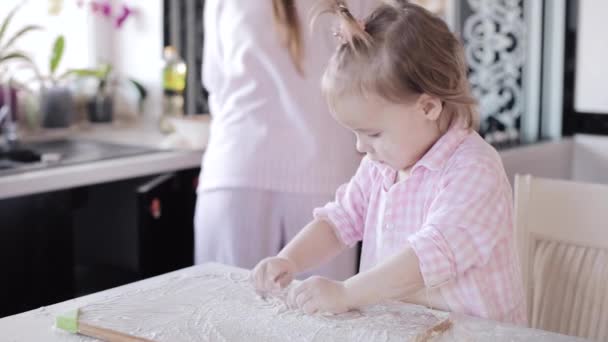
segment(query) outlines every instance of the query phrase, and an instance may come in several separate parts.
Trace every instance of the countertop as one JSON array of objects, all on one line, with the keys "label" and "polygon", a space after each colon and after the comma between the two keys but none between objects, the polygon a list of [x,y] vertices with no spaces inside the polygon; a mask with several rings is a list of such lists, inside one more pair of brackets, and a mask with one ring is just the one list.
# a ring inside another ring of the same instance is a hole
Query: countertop
[{"label": "countertop", "polygon": [[154,124],[143,122],[135,123],[92,124],[65,129],[55,129],[22,134],[20,139],[27,141],[49,140],[63,138],[68,138],[92,140],[159,149],[159,152],[131,156],[72,165],[60,166],[46,169],[27,171],[22,173],[0,176],[0,199],[45,192],[100,183],[192,168],[200,166],[203,149],[188,149],[166,148],[167,137],[160,133]]},{"label": "countertop", "polygon": [[69,334],[53,327],[56,316],[80,308],[82,320],[120,331],[158,341],[367,341],[403,341],[414,340],[438,322],[449,316],[451,327],[432,341],[583,341],[578,338],[456,314],[431,310],[421,306],[397,302],[389,302],[364,308],[360,310],[333,316],[319,315],[309,316],[285,306],[284,293],[264,298],[257,296],[249,283],[247,270],[216,264],[202,264],[97,293],[0,319],[0,334],[2,341],[18,342],[23,341],[92,341],[87,337]]}]

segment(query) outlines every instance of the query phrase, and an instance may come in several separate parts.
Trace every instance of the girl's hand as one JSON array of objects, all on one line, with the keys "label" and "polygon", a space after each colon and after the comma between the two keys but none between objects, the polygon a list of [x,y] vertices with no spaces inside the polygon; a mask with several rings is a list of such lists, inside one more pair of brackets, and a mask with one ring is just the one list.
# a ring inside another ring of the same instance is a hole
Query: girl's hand
[{"label": "girl's hand", "polygon": [[351,309],[351,302],[348,291],[343,282],[334,281],[323,277],[314,276],[309,278],[296,287],[289,293],[287,301],[289,306],[293,308],[299,308],[308,314],[323,313],[328,313],[337,314],[346,312]]},{"label": "girl's hand", "polygon": [[280,257],[269,257],[261,261],[256,265],[251,274],[251,280],[257,292],[261,294],[265,294],[271,292],[287,287],[293,279],[296,272],[296,267],[295,263],[288,259]]}]

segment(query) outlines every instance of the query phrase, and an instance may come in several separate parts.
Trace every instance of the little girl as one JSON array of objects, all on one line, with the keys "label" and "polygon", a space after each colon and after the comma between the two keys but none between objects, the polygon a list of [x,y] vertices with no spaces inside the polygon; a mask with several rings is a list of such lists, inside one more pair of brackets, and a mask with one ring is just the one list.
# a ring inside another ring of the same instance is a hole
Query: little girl
[{"label": "little girl", "polygon": [[341,44],[330,61],[322,80],[322,88],[336,120],[355,134],[358,150],[366,155],[352,179],[338,189],[334,201],[314,211],[314,219],[275,257],[264,259],[253,269],[252,278],[257,291],[266,292],[286,287],[296,274],[326,262],[362,240],[363,246],[359,273],[343,282],[317,277],[308,278],[289,292],[289,303],[310,314],[320,312],[338,313],[385,300],[400,300],[495,320],[520,324],[526,323],[525,303],[513,242],[511,189],[499,156],[473,129],[477,123],[477,115],[468,84],[462,46],[443,21],[424,9],[405,0],[392,0],[381,4],[361,23],[353,17],[343,1],[331,1],[331,10],[341,21]]}]

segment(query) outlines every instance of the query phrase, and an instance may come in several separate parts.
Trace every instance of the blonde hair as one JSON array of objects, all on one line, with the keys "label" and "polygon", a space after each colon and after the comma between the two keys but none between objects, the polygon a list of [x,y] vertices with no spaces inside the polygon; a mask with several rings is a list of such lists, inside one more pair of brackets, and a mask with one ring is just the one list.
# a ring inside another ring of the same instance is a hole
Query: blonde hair
[{"label": "blonde hair", "polygon": [[303,72],[302,64],[303,54],[303,44],[301,34],[301,30],[297,10],[295,6],[295,0],[272,0],[273,10],[273,14],[275,26],[279,33],[283,44],[288,50],[294,66],[301,75]]},{"label": "blonde hair", "polygon": [[363,22],[357,22],[343,0],[322,1],[322,8],[317,8],[315,18],[326,12],[335,14],[340,20],[340,30],[337,34],[342,42],[332,57],[322,78],[322,89],[331,107],[345,94],[376,95],[383,99],[393,103],[404,103],[412,101],[420,94],[427,94],[438,98],[442,101],[444,109],[440,117],[440,127],[447,127],[458,118],[463,119],[467,128],[478,127],[478,116],[475,99],[472,97],[467,77],[467,71],[462,44],[451,32],[443,20],[419,6],[404,0],[383,1]]}]

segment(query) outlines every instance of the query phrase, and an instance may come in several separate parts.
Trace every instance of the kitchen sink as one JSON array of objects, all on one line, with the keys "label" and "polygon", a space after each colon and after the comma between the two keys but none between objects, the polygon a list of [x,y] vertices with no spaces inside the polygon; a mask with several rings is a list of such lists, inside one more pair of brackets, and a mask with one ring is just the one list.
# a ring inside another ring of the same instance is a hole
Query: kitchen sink
[{"label": "kitchen sink", "polygon": [[57,139],[55,140],[33,142],[23,142],[9,149],[0,150],[0,175],[14,174],[29,171],[96,161],[137,155],[149,153],[159,152],[160,150],[142,147],[88,140],[72,139]]}]

